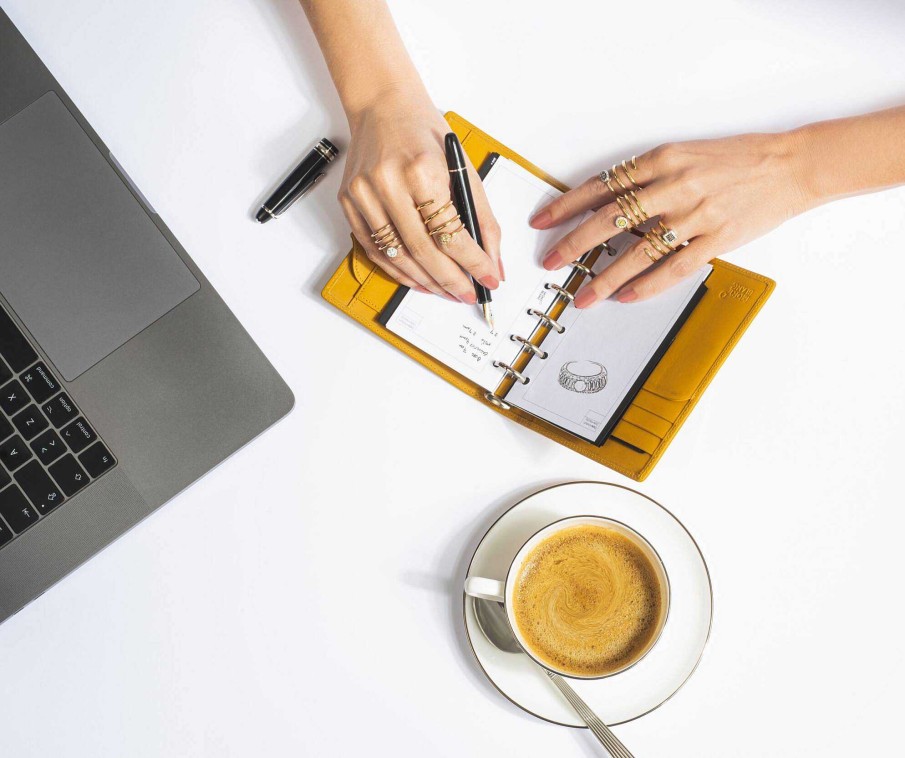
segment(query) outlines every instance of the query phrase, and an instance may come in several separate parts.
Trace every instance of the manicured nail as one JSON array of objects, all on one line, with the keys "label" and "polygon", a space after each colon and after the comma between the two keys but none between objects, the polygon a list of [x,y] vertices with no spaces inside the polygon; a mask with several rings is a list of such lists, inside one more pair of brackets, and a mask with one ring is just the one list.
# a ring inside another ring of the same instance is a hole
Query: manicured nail
[{"label": "manicured nail", "polygon": [[499,263],[499,267],[500,277],[501,281],[505,281],[505,279],[506,279],[504,266],[502,260],[500,260]]},{"label": "manicured nail", "polygon": [[476,304],[477,300],[476,295],[472,292],[467,292],[460,298],[463,303],[470,305]]},{"label": "manicured nail", "polygon": [[531,219],[530,224],[533,227],[539,229],[545,229],[550,223],[552,219],[552,216],[549,211],[543,210]]},{"label": "manicured nail", "polygon": [[418,292],[426,294],[430,294],[430,291],[424,287],[422,286],[416,285],[412,288],[414,289]]},{"label": "manicured nail", "polygon": [[479,282],[485,287],[492,290],[499,288],[499,281],[494,277],[490,275],[488,275],[479,278]]},{"label": "manicured nail", "polygon": [[596,293],[592,289],[585,287],[576,295],[574,302],[575,307],[580,309],[585,308],[593,304],[597,299]]},{"label": "manicured nail", "polygon": [[637,300],[638,296],[634,289],[630,289],[624,290],[617,294],[617,300],[622,303],[628,303]]},{"label": "manicured nail", "polygon": [[543,267],[547,270],[551,271],[560,268],[564,261],[562,256],[555,250],[548,252],[543,261]]}]

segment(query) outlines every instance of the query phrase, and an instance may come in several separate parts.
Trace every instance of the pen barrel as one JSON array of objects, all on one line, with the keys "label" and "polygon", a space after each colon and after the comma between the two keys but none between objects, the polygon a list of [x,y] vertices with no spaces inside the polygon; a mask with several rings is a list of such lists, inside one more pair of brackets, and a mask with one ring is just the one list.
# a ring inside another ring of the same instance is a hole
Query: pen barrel
[{"label": "pen barrel", "polygon": [[319,152],[312,150],[303,160],[286,178],[273,193],[271,197],[273,204],[264,203],[275,216],[279,216],[316,184],[324,174],[323,168],[329,163]]},{"label": "pen barrel", "polygon": [[[462,222],[468,232],[478,245],[483,249],[483,241],[477,219],[472,192],[469,184],[456,176],[452,182],[453,190],[453,200]],[[464,172],[466,170],[463,166],[460,170]]]}]

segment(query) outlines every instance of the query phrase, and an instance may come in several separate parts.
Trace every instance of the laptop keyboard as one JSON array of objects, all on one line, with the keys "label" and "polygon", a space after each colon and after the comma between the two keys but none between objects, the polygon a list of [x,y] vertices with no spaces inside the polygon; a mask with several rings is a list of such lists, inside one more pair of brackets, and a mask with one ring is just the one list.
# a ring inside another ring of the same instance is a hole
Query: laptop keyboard
[{"label": "laptop keyboard", "polygon": [[4,309],[0,306],[0,548],[53,511],[116,465],[116,460],[35,350]]}]

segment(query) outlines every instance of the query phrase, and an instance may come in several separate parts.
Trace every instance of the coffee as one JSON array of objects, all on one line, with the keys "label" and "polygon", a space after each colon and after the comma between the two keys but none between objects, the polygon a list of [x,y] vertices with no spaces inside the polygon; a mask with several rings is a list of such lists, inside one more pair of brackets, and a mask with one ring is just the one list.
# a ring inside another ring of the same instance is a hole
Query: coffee
[{"label": "coffee", "polygon": [[666,601],[663,580],[640,542],[615,529],[599,525],[585,524],[563,528],[536,545],[525,558],[518,572],[512,592],[513,611],[519,632],[530,652],[542,662],[559,671],[581,677],[603,676],[624,669],[642,657],[655,641],[664,621]]}]

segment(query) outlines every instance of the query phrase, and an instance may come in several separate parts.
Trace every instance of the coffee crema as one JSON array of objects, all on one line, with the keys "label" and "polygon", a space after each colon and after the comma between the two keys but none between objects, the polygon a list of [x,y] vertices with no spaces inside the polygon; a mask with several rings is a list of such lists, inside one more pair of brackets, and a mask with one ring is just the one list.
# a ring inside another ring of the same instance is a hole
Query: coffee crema
[{"label": "coffee crema", "polygon": [[605,676],[631,665],[647,651],[659,630],[665,607],[659,574],[640,545],[620,532],[600,525],[577,525],[562,529],[535,546],[522,563],[513,588],[512,600],[515,619],[525,644],[539,660],[555,669],[581,677]]}]

